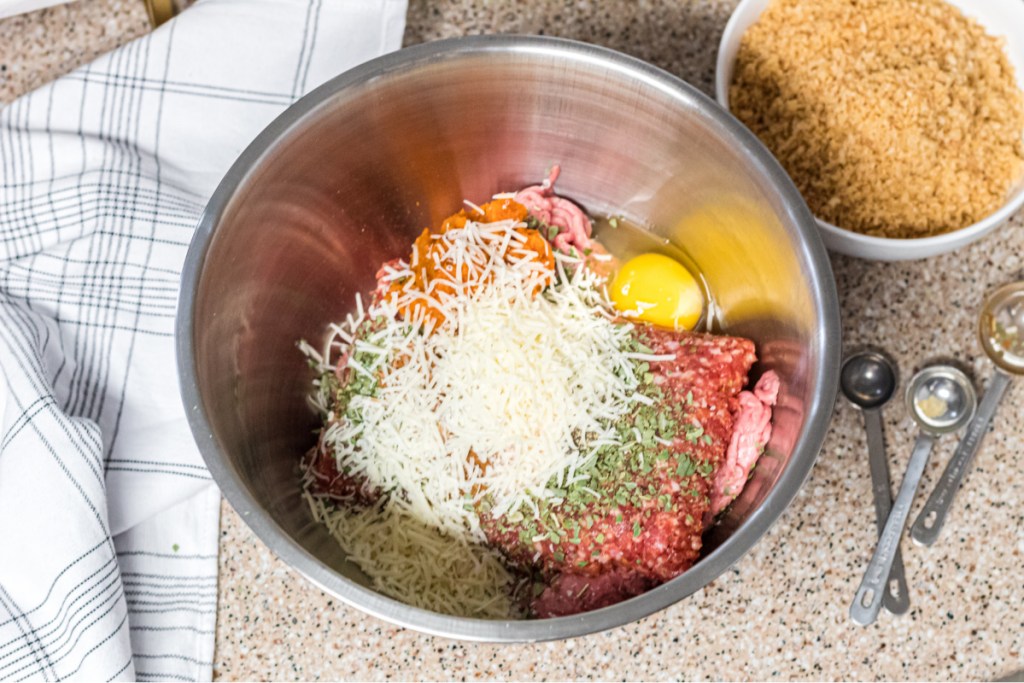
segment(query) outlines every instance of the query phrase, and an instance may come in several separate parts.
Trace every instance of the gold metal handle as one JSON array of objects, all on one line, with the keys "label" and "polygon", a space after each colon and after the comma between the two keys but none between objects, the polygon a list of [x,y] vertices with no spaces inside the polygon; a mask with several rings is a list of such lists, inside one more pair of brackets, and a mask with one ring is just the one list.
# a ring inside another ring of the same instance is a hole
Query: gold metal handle
[{"label": "gold metal handle", "polygon": [[174,0],[144,0],[144,2],[151,25],[155,28],[159,26],[177,14],[177,7]]}]

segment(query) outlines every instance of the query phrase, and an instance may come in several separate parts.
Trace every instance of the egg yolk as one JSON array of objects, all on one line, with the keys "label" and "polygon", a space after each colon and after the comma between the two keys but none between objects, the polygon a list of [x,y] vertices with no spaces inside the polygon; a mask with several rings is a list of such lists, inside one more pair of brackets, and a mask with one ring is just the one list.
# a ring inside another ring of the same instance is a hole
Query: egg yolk
[{"label": "egg yolk", "polygon": [[671,258],[660,254],[650,253],[635,257],[624,264],[617,273],[611,285],[610,296],[616,308],[626,317],[666,328],[692,330],[699,320],[703,311],[703,295],[695,278],[683,265]]}]

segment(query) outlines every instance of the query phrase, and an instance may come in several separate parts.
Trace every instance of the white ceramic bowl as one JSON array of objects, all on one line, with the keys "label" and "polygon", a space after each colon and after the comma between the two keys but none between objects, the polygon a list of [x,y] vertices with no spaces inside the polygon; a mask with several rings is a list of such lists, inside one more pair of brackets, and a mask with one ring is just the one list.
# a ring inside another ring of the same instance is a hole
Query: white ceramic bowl
[{"label": "white ceramic bowl", "polygon": [[[952,251],[977,240],[1003,224],[1024,205],[1024,177],[1011,191],[1002,207],[979,222],[942,235],[913,239],[898,239],[869,236],[846,230],[817,218],[823,241],[830,250],[848,255],[875,260],[893,261],[919,259]],[[946,0],[969,17],[979,22],[989,34],[1004,37],[1006,53],[1014,69],[1018,86],[1024,90],[1024,3],[1020,0]],[[728,92],[733,75],[735,60],[743,34],[760,16],[772,0],[741,0],[727,25],[720,43],[716,67],[716,99],[724,108],[729,109]]]}]

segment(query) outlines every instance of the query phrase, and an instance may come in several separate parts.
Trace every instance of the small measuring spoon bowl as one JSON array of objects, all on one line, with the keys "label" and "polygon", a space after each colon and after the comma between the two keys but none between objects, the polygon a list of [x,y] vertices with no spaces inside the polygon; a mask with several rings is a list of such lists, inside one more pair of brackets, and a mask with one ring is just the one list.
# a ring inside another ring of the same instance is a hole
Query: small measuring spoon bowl
[{"label": "small measuring spoon bowl", "polygon": [[1013,375],[1024,375],[1024,282],[1016,282],[998,288],[986,299],[979,317],[979,336],[982,348],[996,366],[995,370],[975,415],[937,484],[911,529],[911,537],[918,544],[929,546],[935,543],[944,524],[956,493],[964,480],[1002,398],[1011,382]]},{"label": "small measuring spoon bowl", "polygon": [[933,365],[923,369],[912,378],[907,388],[906,401],[912,417],[920,428],[900,489],[850,609],[850,617],[856,624],[869,625],[875,621],[881,608],[887,578],[891,570],[915,494],[935,441],[941,435],[953,432],[965,426],[972,419],[976,406],[976,393],[968,377],[957,368],[946,365]]},{"label": "small measuring spoon bowl", "polygon": [[979,322],[979,334],[983,350],[997,366],[1006,372],[1017,375],[1024,374],[1024,282],[1016,282],[998,288],[985,300]]},{"label": "small measuring spoon bowl", "polygon": [[896,372],[891,362],[882,354],[872,351],[863,351],[852,355],[845,360],[841,369],[840,386],[843,393],[850,402],[863,410],[877,409],[889,401],[896,389]]},{"label": "small measuring spoon bowl", "polygon": [[[873,351],[862,351],[849,356],[844,362],[841,370],[840,385],[842,392],[850,402],[861,410],[867,436],[868,453],[877,530],[881,533],[892,506],[892,493],[888,459],[886,454],[881,412],[882,406],[891,399],[897,385],[896,368],[883,354]],[[909,596],[901,554],[897,549],[882,605],[891,614],[903,614],[909,610]]]},{"label": "small measuring spoon bowl", "polygon": [[963,372],[951,366],[935,365],[922,370],[912,378],[907,390],[906,397],[907,406],[912,416],[923,432],[934,437],[955,431],[966,424],[972,418],[976,405],[976,394],[971,382]]}]

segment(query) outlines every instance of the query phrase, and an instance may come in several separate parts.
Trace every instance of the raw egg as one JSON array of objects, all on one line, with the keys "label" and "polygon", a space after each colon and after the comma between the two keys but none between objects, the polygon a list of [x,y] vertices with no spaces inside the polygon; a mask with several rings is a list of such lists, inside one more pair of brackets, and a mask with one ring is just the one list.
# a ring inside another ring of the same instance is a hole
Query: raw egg
[{"label": "raw egg", "polygon": [[611,284],[610,295],[615,307],[627,317],[665,328],[692,330],[700,319],[704,304],[702,290],[694,277],[682,264],[671,258],[657,253],[646,253],[631,259],[621,267]]}]

